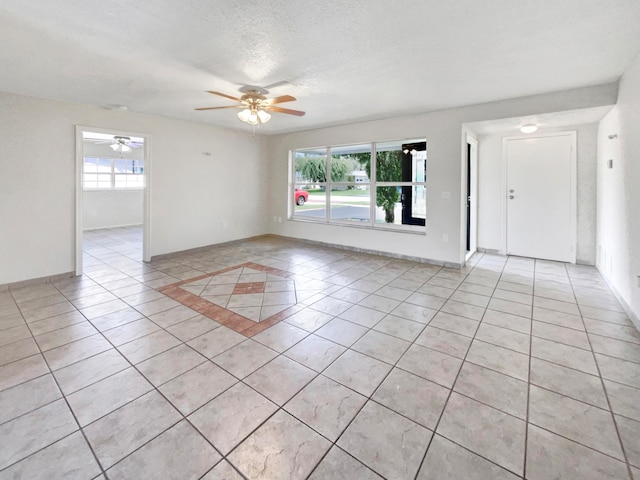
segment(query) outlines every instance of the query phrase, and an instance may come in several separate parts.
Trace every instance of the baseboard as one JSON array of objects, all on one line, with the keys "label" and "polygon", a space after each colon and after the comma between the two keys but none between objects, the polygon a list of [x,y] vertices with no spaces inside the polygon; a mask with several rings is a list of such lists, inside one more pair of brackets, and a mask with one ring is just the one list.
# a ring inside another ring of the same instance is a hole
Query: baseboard
[{"label": "baseboard", "polygon": [[255,236],[232,240],[224,242],[198,247],[162,254],[152,256],[150,262],[175,258],[187,254],[193,254],[202,253],[213,248],[232,245],[263,238],[270,236],[269,233]]},{"label": "baseboard", "polygon": [[503,255],[500,251],[499,249],[491,249],[480,247],[478,247],[477,250],[478,253],[492,254],[497,255]]},{"label": "baseboard", "polygon": [[576,259],[576,265],[591,266],[595,266],[594,262],[589,260]]},{"label": "baseboard", "polygon": [[142,227],[144,225],[141,223],[136,223],[132,224],[127,224],[108,226],[98,227],[88,228],[84,228],[83,231],[87,231],[102,230],[117,228],[122,228],[129,227],[138,226]]},{"label": "baseboard", "polygon": [[175,258],[187,254],[193,254],[202,253],[210,249],[225,246],[257,240],[264,238],[276,238],[288,241],[298,242],[356,252],[376,255],[428,264],[450,268],[459,269],[463,266],[459,263],[438,261],[434,259],[404,255],[391,252],[379,251],[318,241],[285,236],[274,234],[265,234],[256,236],[219,243],[165,254],[156,255],[151,258],[151,261],[155,261]]},{"label": "baseboard", "polygon": [[318,241],[316,240],[303,239],[273,234],[269,234],[265,236],[275,237],[293,241],[297,241],[314,245],[323,246],[342,250],[353,251],[359,253],[364,253],[411,261],[450,268],[459,269],[463,267],[460,263],[448,262],[422,257],[405,255],[392,252],[381,251],[350,246]]},{"label": "baseboard", "polygon": [[611,281],[602,273],[598,267],[596,267],[623,309],[638,331],[640,331],[640,317],[633,311],[631,307],[621,295]]},{"label": "baseboard", "polygon": [[41,277],[14,282],[3,284],[0,285],[0,291],[6,291],[10,290],[34,285],[38,285],[48,283],[53,283],[59,280],[61,280],[74,277],[76,272],[72,271],[68,272],[54,275]]}]

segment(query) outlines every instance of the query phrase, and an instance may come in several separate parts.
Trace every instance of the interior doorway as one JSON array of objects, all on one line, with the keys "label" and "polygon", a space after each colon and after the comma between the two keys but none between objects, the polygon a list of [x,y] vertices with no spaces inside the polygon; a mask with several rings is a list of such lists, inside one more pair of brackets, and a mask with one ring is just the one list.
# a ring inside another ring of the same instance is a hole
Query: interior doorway
[{"label": "interior doorway", "polygon": [[466,139],[466,235],[466,254],[465,259],[467,260],[477,251],[477,222],[478,170],[478,142],[472,137],[467,134]]},{"label": "interior doorway", "polygon": [[150,261],[149,219],[150,179],[150,139],[148,135],[90,127],[76,126],[76,195],[75,266],[76,275],[82,275],[84,262],[83,247],[91,243],[109,245],[121,242],[117,248],[121,254],[140,261]]},{"label": "interior doorway", "polygon": [[562,132],[531,137],[513,137],[503,139],[503,160],[505,184],[504,233],[504,249],[506,254],[558,261],[576,263],[576,132]]}]

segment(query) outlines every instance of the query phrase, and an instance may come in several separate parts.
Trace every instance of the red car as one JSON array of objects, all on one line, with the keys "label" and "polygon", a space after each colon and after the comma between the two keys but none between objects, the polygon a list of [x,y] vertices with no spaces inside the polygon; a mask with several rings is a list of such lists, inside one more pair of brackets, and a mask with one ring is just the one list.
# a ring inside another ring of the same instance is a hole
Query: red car
[{"label": "red car", "polygon": [[301,206],[308,200],[308,193],[305,191],[295,188],[294,195],[294,201],[296,205]]}]

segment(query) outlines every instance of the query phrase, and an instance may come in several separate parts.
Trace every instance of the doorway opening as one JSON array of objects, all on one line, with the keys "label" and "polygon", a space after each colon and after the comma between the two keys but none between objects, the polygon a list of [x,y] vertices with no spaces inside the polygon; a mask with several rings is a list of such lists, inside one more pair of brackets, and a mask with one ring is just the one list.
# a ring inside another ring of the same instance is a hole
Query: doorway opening
[{"label": "doorway opening", "polygon": [[468,135],[466,137],[466,226],[466,237],[465,241],[466,247],[466,251],[465,260],[468,260],[477,250],[477,210],[478,160],[478,142],[472,137]]},{"label": "doorway opening", "polygon": [[149,207],[150,139],[148,135],[78,126],[76,130],[76,193],[75,274],[82,275],[85,264],[97,264],[101,256],[105,258],[121,255],[123,259],[138,262],[150,260],[149,223]]}]

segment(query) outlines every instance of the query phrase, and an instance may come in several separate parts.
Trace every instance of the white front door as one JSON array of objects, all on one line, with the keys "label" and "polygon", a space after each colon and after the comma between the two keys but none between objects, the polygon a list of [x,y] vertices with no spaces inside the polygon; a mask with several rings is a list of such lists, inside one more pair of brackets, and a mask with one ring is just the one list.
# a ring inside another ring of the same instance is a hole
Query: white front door
[{"label": "white front door", "polygon": [[506,254],[569,262],[575,262],[575,237],[576,233],[575,194],[575,132],[570,132],[536,137],[505,139],[506,177]]}]

